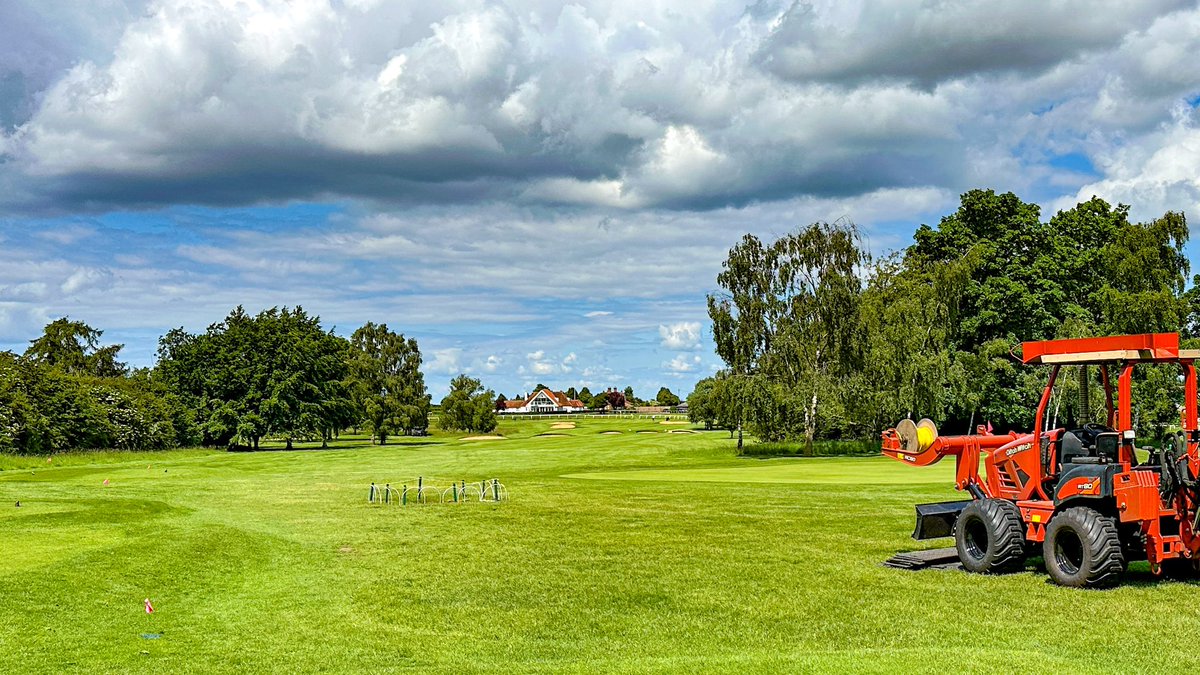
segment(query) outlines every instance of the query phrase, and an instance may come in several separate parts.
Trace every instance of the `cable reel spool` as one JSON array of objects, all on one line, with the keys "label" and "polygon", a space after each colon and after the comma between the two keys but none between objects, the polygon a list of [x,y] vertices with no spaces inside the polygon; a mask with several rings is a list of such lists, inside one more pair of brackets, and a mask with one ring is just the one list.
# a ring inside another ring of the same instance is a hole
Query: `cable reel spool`
[{"label": "cable reel spool", "polygon": [[911,419],[902,419],[895,428],[897,436],[899,436],[904,451],[913,454],[918,454],[928,449],[937,438],[938,432],[934,423],[929,418],[924,418],[915,424]]}]

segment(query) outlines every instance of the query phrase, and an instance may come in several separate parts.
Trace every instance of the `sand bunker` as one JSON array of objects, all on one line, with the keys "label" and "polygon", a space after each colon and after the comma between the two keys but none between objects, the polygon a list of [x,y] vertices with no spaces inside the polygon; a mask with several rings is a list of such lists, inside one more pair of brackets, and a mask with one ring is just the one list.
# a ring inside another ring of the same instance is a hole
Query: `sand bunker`
[{"label": "sand bunker", "polygon": [[623,432],[617,431],[603,431],[605,432],[600,432],[600,435],[619,435]]},{"label": "sand bunker", "polygon": [[559,422],[551,425],[550,429],[572,429],[576,428],[576,424],[573,422]]},{"label": "sand bunker", "polygon": [[696,434],[700,432],[692,430],[680,429],[676,429],[666,432],[672,434]]},{"label": "sand bunker", "polygon": [[565,434],[551,433],[544,433],[542,434],[538,434],[537,437],[569,437]]},{"label": "sand bunker", "polygon": [[473,441],[498,440],[504,440],[505,437],[497,435],[482,435],[476,436],[465,437],[460,440]]},{"label": "sand bunker", "polygon": [[687,425],[692,424],[688,421],[663,421],[659,424],[666,425]]},{"label": "sand bunker", "polygon": [[635,433],[640,434],[656,434],[661,432],[650,430],[640,430],[635,432]]}]

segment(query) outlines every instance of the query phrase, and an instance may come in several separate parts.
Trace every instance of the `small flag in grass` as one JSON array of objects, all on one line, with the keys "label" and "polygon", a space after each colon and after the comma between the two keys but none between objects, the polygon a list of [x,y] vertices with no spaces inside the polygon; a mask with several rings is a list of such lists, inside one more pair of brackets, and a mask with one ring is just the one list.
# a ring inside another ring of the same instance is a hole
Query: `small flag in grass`
[{"label": "small flag in grass", "polygon": [[52,461],[52,456],[47,458],[47,463],[51,463]]},{"label": "small flag in grass", "polygon": [[147,597],[144,601],[144,605],[146,613],[149,614],[153,613],[155,611],[150,601]]}]

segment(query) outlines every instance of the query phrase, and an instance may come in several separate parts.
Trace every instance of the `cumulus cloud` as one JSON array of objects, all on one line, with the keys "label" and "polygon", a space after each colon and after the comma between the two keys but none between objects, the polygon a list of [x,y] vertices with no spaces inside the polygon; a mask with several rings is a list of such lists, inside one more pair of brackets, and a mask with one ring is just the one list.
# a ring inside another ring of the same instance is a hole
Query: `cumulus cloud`
[{"label": "cumulus cloud", "polygon": [[1175,124],[1155,135],[1154,142],[1135,148],[1124,148],[1107,158],[1108,168],[1106,178],[1082,186],[1075,194],[1056,201],[1055,208],[1067,208],[1094,195],[1099,196],[1113,203],[1125,203],[1135,206],[1132,215],[1140,219],[1151,219],[1171,210],[1195,213],[1200,210],[1200,129],[1189,112]]},{"label": "cumulus cloud", "polygon": [[[487,203],[495,200],[627,210],[651,207],[707,209],[806,196],[837,197],[888,190],[939,187],[956,193],[977,180],[1018,179],[1025,171],[989,160],[992,149],[1010,156],[1025,147],[1023,114],[1097,102],[1097,93],[1152,92],[1154,97],[1177,96],[1197,84],[1187,58],[1194,52],[1196,14],[1181,0],[1118,2],[927,3],[911,0],[726,3],[545,3],[534,0],[376,3],[323,0],[159,0],[145,9],[133,1],[108,15],[122,30],[105,29],[91,48],[71,50],[28,42],[64,13],[21,2],[18,20],[0,29],[0,44],[23,44],[22,52],[62,54],[28,85],[15,86],[10,107],[26,109],[5,133],[8,208],[105,208],[188,202],[234,204],[338,195],[411,203]],[[1081,144],[1091,119],[1085,114],[1062,133]],[[1069,70],[1069,88],[1051,80]],[[1162,106],[1141,104],[1148,119]]]},{"label": "cumulus cloud", "polygon": [[658,328],[662,346],[668,349],[677,350],[688,350],[698,348],[700,343],[700,322],[681,322],[670,325],[660,325]]},{"label": "cumulus cloud", "polygon": [[431,354],[432,359],[425,368],[425,372],[433,374],[450,375],[456,375],[466,371],[460,366],[460,360],[463,350],[460,348],[443,348],[433,350]]},{"label": "cumulus cloud", "polygon": [[[988,3],[905,0],[763,0],[759,2],[460,0],[441,2],[350,0],[108,0],[88,6],[15,0],[0,4],[0,237],[7,257],[0,267],[0,342],[18,349],[46,319],[68,314],[120,335],[150,334],[140,364],[152,359],[154,333],[181,324],[198,331],[239,303],[250,309],[301,304],[341,330],[381,320],[420,338],[430,372],[443,376],[471,369],[509,386],[525,377],[580,378],[593,386],[646,385],[663,376],[695,377],[717,364],[696,362],[694,352],[707,349],[702,301],[728,248],[747,230],[768,238],[816,220],[856,220],[876,254],[906,244],[916,223],[937,221],[967,188],[990,186],[1058,207],[1095,195],[1132,204],[1138,217],[1200,208],[1196,107],[1200,96],[1200,9],[1182,0]],[[314,203],[331,206],[319,217],[303,211]],[[656,348],[692,355],[666,361]]]},{"label": "cumulus cloud", "polygon": [[1093,50],[1116,47],[1131,28],[1146,28],[1158,15],[1191,6],[1187,0],[1159,0],[1131,3],[1120,0],[1072,0],[1048,3],[1041,0],[1022,0],[999,3],[983,0],[931,3],[920,0],[820,0],[790,4],[779,18],[757,56],[775,72],[790,79],[815,79],[841,83],[883,78],[911,80],[930,86],[944,80],[997,71],[1040,71]]},{"label": "cumulus cloud", "polygon": [[60,286],[62,293],[70,295],[86,289],[105,285],[111,280],[112,274],[108,269],[86,268],[80,268],[71,273]]},{"label": "cumulus cloud", "polygon": [[662,366],[668,371],[674,373],[690,373],[696,371],[701,363],[701,357],[698,355],[679,354]]}]

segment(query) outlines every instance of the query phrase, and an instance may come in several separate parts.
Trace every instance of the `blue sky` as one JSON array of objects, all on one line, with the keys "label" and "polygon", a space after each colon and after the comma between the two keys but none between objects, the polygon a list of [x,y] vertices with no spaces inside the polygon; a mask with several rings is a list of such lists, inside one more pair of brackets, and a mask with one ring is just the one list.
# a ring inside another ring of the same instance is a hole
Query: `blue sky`
[{"label": "blue sky", "polygon": [[11,0],[0,9],[0,348],[20,349],[49,321],[66,314],[102,329],[133,365],[151,365],[158,335],[174,326],[200,331],[236,306],[303,305],[345,335],[366,321],[382,322],[420,341],[431,391],[440,397],[451,375],[467,371],[510,397],[541,381],[556,388],[626,386],[648,396],[664,385],[683,395],[718,366],[703,305],[727,249],[746,231],[770,237],[817,220],[849,219],[859,224],[875,254],[904,246],[916,226],[954,210],[959,193],[978,186],[1011,191],[1042,205],[1045,216],[1096,194],[1146,219],[1200,204],[1200,68],[1200,11],[1195,2],[923,2],[916,0],[706,2],[665,0],[559,3],[538,1],[180,0],[47,3]]}]

